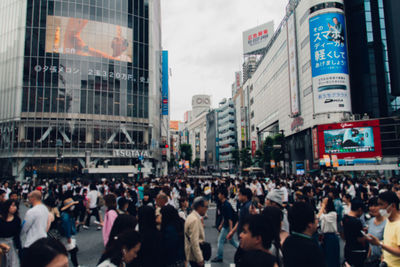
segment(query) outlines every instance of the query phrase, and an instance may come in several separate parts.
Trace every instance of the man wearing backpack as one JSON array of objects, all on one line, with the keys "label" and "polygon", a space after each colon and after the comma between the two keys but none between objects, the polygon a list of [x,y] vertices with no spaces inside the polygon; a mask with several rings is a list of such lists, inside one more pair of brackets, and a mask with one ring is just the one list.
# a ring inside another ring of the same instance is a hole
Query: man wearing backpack
[{"label": "man wearing backpack", "polygon": [[[223,262],[224,243],[229,232],[231,232],[234,224],[234,211],[231,205],[227,199],[228,195],[228,192],[226,188],[221,188],[218,194],[218,198],[221,203],[221,210],[222,220],[218,228],[220,232],[218,240],[218,250],[216,258],[213,259],[212,262]],[[237,249],[240,244],[233,238],[228,241]]]}]

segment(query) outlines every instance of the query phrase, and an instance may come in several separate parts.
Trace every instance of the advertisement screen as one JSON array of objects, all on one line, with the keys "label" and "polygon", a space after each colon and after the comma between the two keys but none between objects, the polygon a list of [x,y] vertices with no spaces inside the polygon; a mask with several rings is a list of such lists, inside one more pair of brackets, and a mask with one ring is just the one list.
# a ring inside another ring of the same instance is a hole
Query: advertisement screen
[{"label": "advertisement screen", "polygon": [[46,39],[46,52],[50,53],[71,54],[75,55],[97,57],[128,62],[132,63],[132,44],[133,36],[132,29],[116,25],[77,18],[54,16],[47,16]]},{"label": "advertisement screen", "polygon": [[351,108],[350,89],[346,39],[345,26],[345,19],[343,14],[337,13],[324,13],[309,19],[310,31],[311,65],[312,71],[315,113],[342,112],[351,112]]},{"label": "advertisement screen", "polygon": [[371,152],[375,151],[373,128],[371,127],[365,127],[363,128],[350,128],[334,130],[330,130],[324,131],[325,149],[325,153],[344,153],[367,152]]}]

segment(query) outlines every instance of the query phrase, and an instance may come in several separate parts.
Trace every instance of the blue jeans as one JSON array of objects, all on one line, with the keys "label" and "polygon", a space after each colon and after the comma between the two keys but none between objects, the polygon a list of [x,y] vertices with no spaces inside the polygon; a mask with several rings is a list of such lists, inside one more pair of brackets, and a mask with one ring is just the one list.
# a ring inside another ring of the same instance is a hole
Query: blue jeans
[{"label": "blue jeans", "polygon": [[[223,259],[224,245],[226,238],[226,237],[229,232],[229,228],[222,227],[221,231],[218,238],[218,247],[217,258],[219,259]],[[239,246],[239,242],[234,239],[234,236],[233,235],[231,240],[228,241],[236,248],[240,247]]]}]

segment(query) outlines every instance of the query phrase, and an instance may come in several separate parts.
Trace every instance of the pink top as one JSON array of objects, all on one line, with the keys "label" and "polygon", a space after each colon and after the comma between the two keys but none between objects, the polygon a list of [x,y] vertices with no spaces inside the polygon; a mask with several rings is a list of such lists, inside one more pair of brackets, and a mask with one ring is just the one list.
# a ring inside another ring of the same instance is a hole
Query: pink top
[{"label": "pink top", "polygon": [[110,210],[106,212],[104,219],[102,231],[103,237],[104,245],[105,247],[108,242],[110,233],[113,225],[118,215],[116,211],[114,210]]}]

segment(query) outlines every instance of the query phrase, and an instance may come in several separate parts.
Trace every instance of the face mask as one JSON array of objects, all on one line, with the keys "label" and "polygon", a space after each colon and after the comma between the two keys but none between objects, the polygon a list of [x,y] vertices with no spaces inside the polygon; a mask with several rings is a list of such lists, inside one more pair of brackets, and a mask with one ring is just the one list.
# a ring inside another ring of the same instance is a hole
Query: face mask
[{"label": "face mask", "polygon": [[391,214],[387,211],[387,207],[386,209],[380,209],[379,212],[382,217],[389,217],[390,215]]}]

